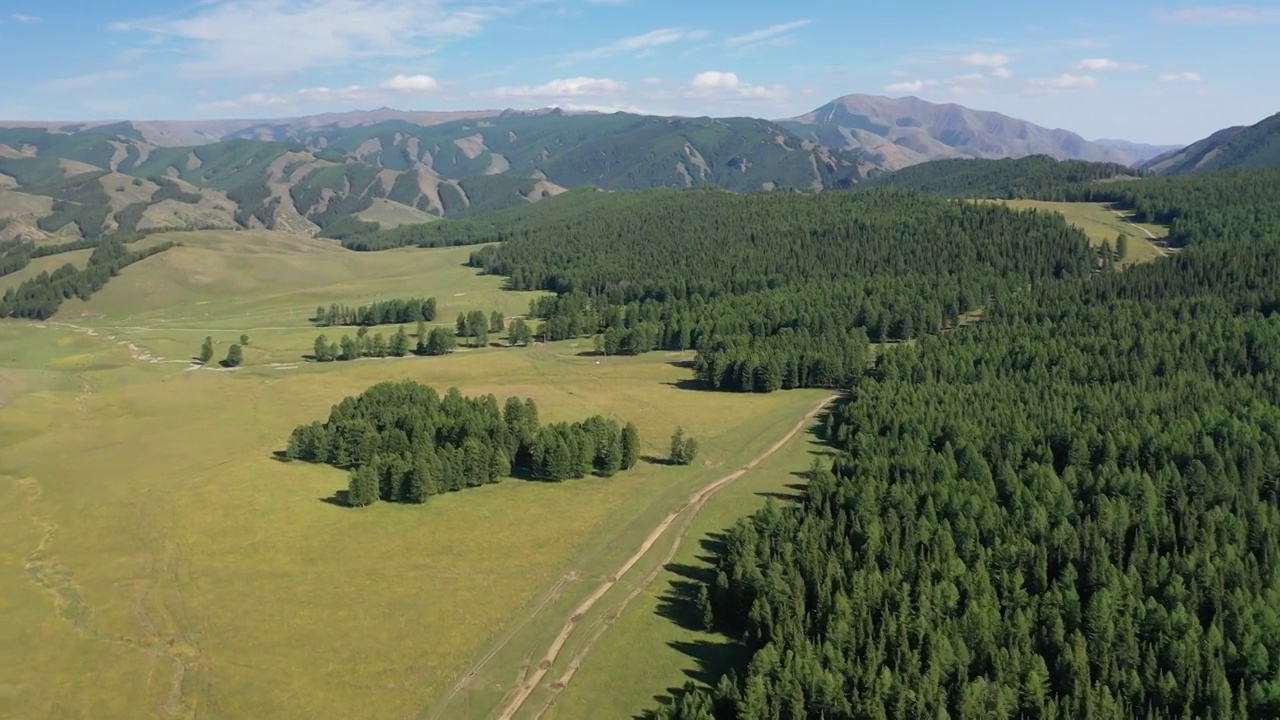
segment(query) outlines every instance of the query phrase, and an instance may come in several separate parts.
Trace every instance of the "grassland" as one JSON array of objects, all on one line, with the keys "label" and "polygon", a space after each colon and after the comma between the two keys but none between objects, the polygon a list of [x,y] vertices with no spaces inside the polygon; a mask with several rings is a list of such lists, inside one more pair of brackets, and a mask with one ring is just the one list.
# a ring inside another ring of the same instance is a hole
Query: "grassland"
[{"label": "grassland", "polygon": [[439,220],[439,216],[424,212],[410,206],[381,198],[373,199],[370,207],[355,215],[359,219],[377,223],[384,228],[396,227],[402,225],[428,222]]},{"label": "grassland", "polygon": [[1122,233],[1130,238],[1128,256],[1120,263],[1124,266],[1150,261],[1162,256],[1168,251],[1158,245],[1159,240],[1167,235],[1167,227],[1131,222],[1128,213],[1104,203],[1080,203],[1025,200],[1000,200],[1005,204],[1016,209],[1033,209],[1060,213],[1068,222],[1084,231],[1095,246],[1107,241],[1114,246],[1117,236]]},{"label": "grassland", "polygon": [[[573,608],[611,576],[657,525],[700,488],[738,468],[782,437],[824,396],[820,391],[743,395],[684,390],[686,356],[662,354],[601,360],[581,354],[590,342],[461,351],[451,356],[316,365],[299,362],[319,331],[305,321],[316,305],[412,295],[435,295],[444,323],[463,310],[524,312],[529,299],[461,265],[470,248],[352,254],[323,241],[274,233],[229,231],[152,236],[185,243],[126,269],[88,302],[73,300],[49,323],[0,322],[0,616],[0,717],[317,718],[481,717],[501,703],[529,658],[541,657]],[[649,463],[613,479],[551,484],[509,482],[434,499],[425,507],[378,506],[357,512],[331,503],[346,477],[332,468],[277,462],[272,456],[295,424],[322,418],[333,403],[382,379],[415,378],[444,389],[534,397],[547,421],[604,413],[637,423],[648,453],[660,454],[677,422],[702,441],[700,464],[680,469]],[[637,588],[662,588],[660,542],[582,622],[590,629]],[[753,471],[709,500],[692,527],[719,528],[757,500]],[[247,367],[234,371],[191,369],[189,358],[206,334],[224,346],[248,332]],[[612,641],[608,632],[599,641],[599,671],[583,665],[583,701],[566,694],[557,712],[590,705]],[[648,674],[616,708],[634,707],[675,680]],[[560,662],[570,662],[594,636],[584,631],[565,646]],[[461,692],[451,692],[466,672],[489,659]],[[529,713],[550,699],[541,692],[530,696]],[[623,620],[653,622],[646,609]],[[632,607],[651,607],[640,593]],[[679,552],[697,551],[690,539]]]}]

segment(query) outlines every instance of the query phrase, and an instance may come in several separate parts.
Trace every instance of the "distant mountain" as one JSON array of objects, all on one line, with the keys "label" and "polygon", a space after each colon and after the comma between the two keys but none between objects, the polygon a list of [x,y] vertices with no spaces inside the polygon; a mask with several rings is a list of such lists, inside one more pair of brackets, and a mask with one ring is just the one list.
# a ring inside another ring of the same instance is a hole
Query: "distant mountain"
[{"label": "distant mountain", "polygon": [[1140,164],[1157,156],[1180,148],[1180,145],[1155,145],[1135,142],[1119,139],[1094,139],[1094,143],[1101,146],[1118,150],[1125,153],[1133,159],[1134,165]]},{"label": "distant mountain", "polygon": [[1188,146],[1156,157],[1143,164],[1142,169],[1161,174],[1172,175],[1195,172],[1255,167],[1269,167],[1280,166],[1280,112],[1252,126],[1240,126],[1226,128]]},{"label": "distant mountain", "polygon": [[[10,218],[0,237],[71,237],[154,227],[266,227],[313,233],[357,220],[409,222],[437,217],[462,217],[520,205],[585,185],[615,190],[716,185],[728,190],[821,189],[853,184],[870,169],[853,153],[832,150],[798,138],[776,122],[747,118],[668,118],[625,114],[572,114],[551,110],[524,112],[509,111],[424,125],[404,119],[378,120],[379,114],[343,115],[326,124],[315,118],[237,126],[233,120],[217,129],[224,139],[187,146],[159,145],[143,122],[80,126],[0,128],[0,218]],[[167,139],[179,133],[215,135],[209,124],[165,129]]]},{"label": "distant mountain", "polygon": [[1136,162],[1134,156],[1123,150],[1090,142],[1074,133],[1058,129],[1048,129],[997,113],[972,110],[956,104],[935,104],[915,97],[893,98],[865,95],[850,95],[837,99],[805,115],[782,122],[786,127],[801,137],[832,148],[862,152],[863,161],[891,171],[926,161],[950,158],[971,158],[990,159],[1044,155],[1057,159],[1074,159],[1130,165]]}]

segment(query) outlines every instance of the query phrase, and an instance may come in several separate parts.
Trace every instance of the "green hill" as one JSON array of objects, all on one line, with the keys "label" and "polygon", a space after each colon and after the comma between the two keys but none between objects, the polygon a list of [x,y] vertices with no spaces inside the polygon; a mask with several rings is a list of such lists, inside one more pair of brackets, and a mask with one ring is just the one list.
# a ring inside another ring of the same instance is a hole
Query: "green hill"
[{"label": "green hill", "polygon": [[1143,165],[1143,169],[1160,174],[1171,175],[1220,170],[1280,166],[1280,112],[1252,126],[1226,128],[1184,148],[1158,156]]}]

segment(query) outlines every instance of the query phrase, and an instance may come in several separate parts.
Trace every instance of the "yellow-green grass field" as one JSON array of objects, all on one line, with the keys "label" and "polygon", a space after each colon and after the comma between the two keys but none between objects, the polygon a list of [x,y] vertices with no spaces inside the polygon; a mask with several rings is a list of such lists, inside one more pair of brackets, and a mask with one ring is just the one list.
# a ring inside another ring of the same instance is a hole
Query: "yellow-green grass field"
[{"label": "yellow-green grass field", "polygon": [[403,204],[377,197],[368,208],[356,214],[362,220],[379,223],[383,228],[394,227],[401,225],[437,221],[440,217]]},{"label": "yellow-green grass field", "polygon": [[1019,209],[1032,209],[1061,213],[1067,222],[1081,229],[1096,246],[1108,241],[1114,246],[1119,233],[1130,237],[1128,255],[1120,264],[1126,266],[1156,259],[1168,252],[1156,243],[1168,235],[1168,228],[1160,225],[1134,223],[1129,218],[1131,213],[1113,208],[1110,204],[1038,201],[1034,200],[999,200],[1008,206]]},{"label": "yellow-green grass field", "polygon": [[[418,295],[438,297],[441,323],[468,309],[522,314],[532,294],[501,290],[501,280],[462,266],[472,248],[350,253],[329,242],[274,233],[227,231],[156,236],[185,243],[126,269],[88,302],[71,301],[47,323],[0,323],[0,718],[348,718],[484,717],[500,705],[528,659],[541,657],[572,611],[633,554],[653,528],[707,484],[737,469],[784,436],[825,394],[813,390],[754,395],[684,390],[686,356],[655,352],[638,358],[597,358],[581,354],[591,342],[459,351],[451,356],[311,364],[301,360],[320,331],[306,322],[316,305]],[[445,390],[535,397],[544,420],[569,420],[601,412],[638,424],[647,453],[661,455],[677,422],[702,442],[699,463],[686,469],[646,463],[614,478],[547,484],[514,481],[434,498],[422,507],[382,505],[355,511],[331,502],[347,480],[340,470],[274,460],[294,425],[326,417],[330,405],[383,379],[413,378]],[[635,677],[624,698],[594,713],[601,677],[632,630],[625,623],[656,623],[645,603],[667,583],[662,557],[687,528],[687,513],[589,614],[552,669],[557,671],[593,641],[594,622],[639,589],[617,631],[604,634],[557,706],[556,717],[603,717],[622,707],[640,709],[697,663],[667,651],[670,672]],[[807,466],[795,442],[707,502],[675,559],[697,551],[696,534],[723,527],[759,500],[752,488],[785,479],[783,457],[797,454],[794,470]],[[233,371],[193,368],[188,360],[207,334],[223,348],[248,333],[247,366]],[[533,693],[522,712],[532,712],[549,698],[545,688]],[[479,667],[471,682],[452,692],[469,669]]]}]

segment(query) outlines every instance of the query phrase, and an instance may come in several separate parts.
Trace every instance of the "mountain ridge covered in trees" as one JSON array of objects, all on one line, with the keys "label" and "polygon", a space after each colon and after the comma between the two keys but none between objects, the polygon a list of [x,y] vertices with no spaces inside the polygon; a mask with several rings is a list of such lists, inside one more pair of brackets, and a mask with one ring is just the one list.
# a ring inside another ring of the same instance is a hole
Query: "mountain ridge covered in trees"
[{"label": "mountain ridge covered in trees", "polygon": [[1119,182],[1140,178],[1145,174],[1126,165],[1075,160],[1057,160],[1045,154],[1013,159],[943,159],[919,164],[868,179],[862,187],[898,187],[953,197],[1003,199],[1035,198],[1042,200],[1065,200],[1065,187],[1082,183]]}]

